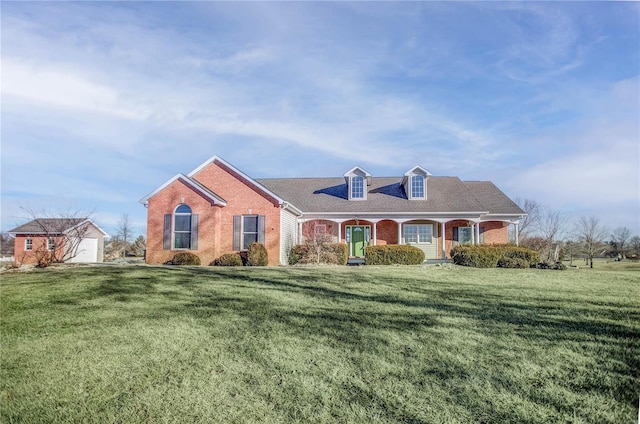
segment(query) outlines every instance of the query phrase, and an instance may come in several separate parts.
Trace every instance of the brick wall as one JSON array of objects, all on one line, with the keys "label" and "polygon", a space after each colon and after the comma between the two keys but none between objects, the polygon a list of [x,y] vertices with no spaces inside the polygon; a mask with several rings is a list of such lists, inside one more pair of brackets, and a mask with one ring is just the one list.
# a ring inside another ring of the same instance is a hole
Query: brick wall
[{"label": "brick wall", "polygon": [[215,161],[195,174],[193,178],[227,201],[227,206],[213,206],[209,200],[200,193],[184,183],[178,180],[173,183],[151,198],[148,203],[147,246],[147,263],[163,263],[170,260],[175,254],[185,250],[163,250],[164,214],[171,214],[180,203],[188,204],[194,214],[199,214],[198,249],[191,251],[199,256],[203,265],[207,265],[222,254],[233,252],[233,215],[265,215],[265,245],[269,258],[269,265],[279,265],[280,212],[279,203],[251,185],[231,169]]}]

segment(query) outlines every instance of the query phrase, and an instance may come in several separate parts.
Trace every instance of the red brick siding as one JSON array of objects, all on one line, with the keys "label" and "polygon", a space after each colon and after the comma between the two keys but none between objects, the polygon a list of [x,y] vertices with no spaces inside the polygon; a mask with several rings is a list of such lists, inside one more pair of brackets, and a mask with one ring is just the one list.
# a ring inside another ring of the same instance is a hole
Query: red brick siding
[{"label": "red brick siding", "polygon": [[[508,224],[498,221],[488,221],[486,222],[481,222],[480,227],[484,229],[483,235],[484,239],[483,244],[503,244],[508,243]],[[445,245],[445,250],[447,257],[450,257],[450,253],[453,246],[453,227],[461,227],[468,226],[469,221],[465,220],[457,220],[455,221],[446,222],[445,229],[446,236]]]},{"label": "red brick siding", "polygon": [[[46,251],[48,237],[39,235],[27,235],[21,234],[16,236],[14,243],[14,258],[16,263],[21,264],[37,264],[37,258],[38,252],[42,252]],[[63,246],[64,238],[60,237],[56,237],[56,257],[61,258],[63,257]],[[25,250],[26,240],[29,236],[32,240],[32,250],[28,251]]]},{"label": "red brick siding", "polygon": [[226,167],[214,161],[192,177],[228,202],[226,207],[212,206],[209,200],[182,182],[176,181],[151,198],[148,203],[147,246],[147,263],[163,263],[170,260],[175,254],[184,250],[163,250],[164,215],[173,213],[175,207],[181,203],[181,196],[191,208],[193,213],[199,215],[198,250],[191,251],[199,256],[203,265],[207,265],[222,254],[233,251],[233,215],[265,215],[265,245],[269,258],[269,265],[279,265],[280,208],[277,202],[246,182],[242,177]]},{"label": "red brick siding", "polygon": [[397,244],[398,242],[398,225],[396,222],[389,220],[384,220],[377,223],[376,232],[376,245]]}]

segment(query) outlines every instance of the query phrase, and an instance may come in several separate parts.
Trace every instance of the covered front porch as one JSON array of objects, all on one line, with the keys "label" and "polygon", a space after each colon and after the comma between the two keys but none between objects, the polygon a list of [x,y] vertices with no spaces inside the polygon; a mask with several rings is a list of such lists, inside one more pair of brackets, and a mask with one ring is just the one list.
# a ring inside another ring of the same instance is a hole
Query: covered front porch
[{"label": "covered front porch", "polygon": [[449,258],[449,253],[455,244],[499,244],[508,242],[508,226],[515,225],[517,230],[518,220],[513,217],[488,217],[460,215],[444,216],[432,216],[418,215],[393,217],[379,216],[332,217],[328,216],[302,217],[298,219],[298,243],[323,237],[333,242],[348,244],[349,258],[364,258],[366,247],[371,245],[404,244],[412,245],[424,251],[426,260],[445,260]]}]

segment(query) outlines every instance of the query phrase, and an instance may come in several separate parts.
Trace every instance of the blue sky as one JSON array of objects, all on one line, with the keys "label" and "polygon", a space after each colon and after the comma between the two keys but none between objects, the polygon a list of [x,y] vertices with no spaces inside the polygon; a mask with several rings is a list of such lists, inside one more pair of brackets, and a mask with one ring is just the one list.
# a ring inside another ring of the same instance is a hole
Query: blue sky
[{"label": "blue sky", "polygon": [[6,230],[25,221],[21,208],[94,210],[97,223],[112,234],[122,213],[127,213],[139,234],[145,230],[146,210],[137,201],[177,173],[187,173],[215,154],[254,177],[338,176],[358,164],[375,176],[396,176],[419,164],[435,175],[454,175],[466,180],[491,180],[511,197],[531,198],[574,217],[596,215],[609,227],[625,226],[640,235],[640,3],[597,2],[449,3],[433,2],[379,3],[82,2],[2,2],[1,229]]}]

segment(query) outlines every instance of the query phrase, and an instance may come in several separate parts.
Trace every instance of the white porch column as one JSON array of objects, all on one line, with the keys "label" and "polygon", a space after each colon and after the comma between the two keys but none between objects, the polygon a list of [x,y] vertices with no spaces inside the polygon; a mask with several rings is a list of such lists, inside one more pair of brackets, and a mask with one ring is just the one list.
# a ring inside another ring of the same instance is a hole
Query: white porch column
[{"label": "white porch column", "polygon": [[442,238],[441,244],[442,248],[441,255],[443,260],[446,259],[446,255],[445,238],[445,222],[442,222],[441,225],[441,240]]},{"label": "white porch column", "polygon": [[342,221],[338,221],[338,238],[337,242],[340,243],[341,243],[341,235]]},{"label": "white porch column", "polygon": [[477,238],[476,236],[477,243],[478,245],[481,244],[480,235],[480,225],[479,221],[476,225]]},{"label": "white porch column", "polygon": [[519,223],[515,223],[515,242],[516,246],[519,246]]},{"label": "white porch column", "polygon": [[397,220],[398,228],[398,240],[397,244],[402,244],[402,222],[398,221]]},{"label": "white porch column", "polygon": [[379,221],[374,221],[373,224],[373,245],[376,246],[377,244],[377,222]]},{"label": "white porch column", "polygon": [[475,239],[475,224],[472,224],[471,227],[471,244],[474,245],[476,244]]},{"label": "white porch column", "polygon": [[298,244],[302,244],[303,242],[302,230],[303,222],[299,221],[298,224]]}]

